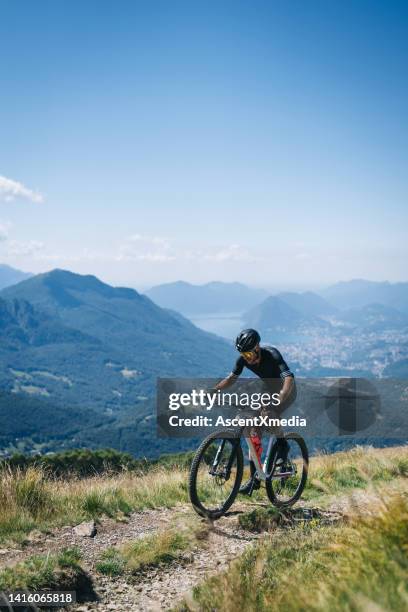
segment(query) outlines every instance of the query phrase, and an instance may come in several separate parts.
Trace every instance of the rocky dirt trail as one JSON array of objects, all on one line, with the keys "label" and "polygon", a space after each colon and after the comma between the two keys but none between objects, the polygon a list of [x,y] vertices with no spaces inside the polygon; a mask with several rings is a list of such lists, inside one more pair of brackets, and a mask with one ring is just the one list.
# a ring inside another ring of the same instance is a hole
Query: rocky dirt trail
[{"label": "rocky dirt trail", "polygon": [[[209,523],[201,519],[195,514],[190,505],[178,506],[171,509],[156,509],[132,513],[125,521],[121,522],[106,518],[96,524],[96,534],[92,537],[78,535],[74,527],[70,526],[52,530],[48,533],[32,532],[24,548],[0,548],[0,567],[12,566],[32,555],[52,553],[60,551],[63,547],[77,546],[82,552],[82,565],[92,582],[92,586],[97,596],[97,600],[78,604],[68,609],[76,612],[104,610],[136,611],[165,610],[176,603],[186,593],[209,573],[223,569],[249,545],[257,539],[259,535],[246,532],[239,527],[238,520],[239,513],[256,506],[256,504],[235,503],[232,511],[215,523]],[[103,551],[112,546],[118,546],[174,525],[177,520],[182,524],[184,520],[201,521],[205,537],[198,546],[185,552],[178,560],[169,565],[164,565],[140,572],[135,576],[107,577],[96,571],[95,564],[100,558]]]},{"label": "rocky dirt trail", "polygon": [[157,530],[171,520],[174,510],[168,509],[159,509],[157,510],[148,510],[132,513],[125,522],[119,522],[105,517],[97,526],[97,534],[94,538],[80,536],[75,533],[75,529],[71,526],[54,529],[46,534],[36,531],[31,532],[24,548],[0,548],[0,567],[10,566],[32,555],[60,551],[62,547],[79,546],[86,561],[106,548],[130,540],[135,539],[141,535]]},{"label": "rocky dirt trail", "polygon": [[[236,504],[235,510],[212,525],[203,521],[205,537],[199,544],[186,552],[175,562],[139,572],[138,575],[114,578],[95,573],[95,551],[91,551],[88,545],[85,553],[86,569],[94,578],[94,587],[100,599],[96,602],[83,603],[71,608],[77,612],[83,612],[111,610],[130,611],[156,611],[167,610],[173,606],[197,584],[210,574],[225,569],[231,561],[240,555],[245,548],[257,540],[261,535],[247,532],[240,528],[238,522],[238,514],[249,506]],[[192,510],[188,507],[178,510],[179,513],[185,513],[186,518],[192,516]],[[162,519],[160,529],[165,528],[166,521]],[[174,523],[174,515],[170,522]]]}]

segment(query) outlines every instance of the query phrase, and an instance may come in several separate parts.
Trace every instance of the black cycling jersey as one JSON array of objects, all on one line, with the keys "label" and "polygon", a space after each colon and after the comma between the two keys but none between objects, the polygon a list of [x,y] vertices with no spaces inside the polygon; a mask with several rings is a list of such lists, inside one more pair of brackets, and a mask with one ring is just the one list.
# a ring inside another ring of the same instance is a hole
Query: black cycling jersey
[{"label": "black cycling jersey", "polygon": [[249,369],[262,379],[282,379],[288,376],[294,377],[287,364],[278,350],[273,347],[260,347],[261,357],[259,364],[249,364],[241,355],[237,360],[232,372],[236,376],[240,376],[244,367]]}]

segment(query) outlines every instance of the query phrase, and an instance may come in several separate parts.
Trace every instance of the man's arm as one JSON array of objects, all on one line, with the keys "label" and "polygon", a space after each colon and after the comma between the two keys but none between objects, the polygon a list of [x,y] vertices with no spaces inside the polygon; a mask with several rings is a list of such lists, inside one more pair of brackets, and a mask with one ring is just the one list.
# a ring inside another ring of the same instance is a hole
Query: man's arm
[{"label": "man's arm", "polygon": [[295,380],[294,376],[286,362],[280,352],[275,348],[271,347],[270,351],[275,359],[277,363],[280,373],[280,375],[283,381],[282,387],[279,393],[280,399],[280,406],[285,408],[285,403],[291,396],[295,390]]},{"label": "man's arm", "polygon": [[237,360],[232,371],[228,376],[217,383],[214,388],[214,391],[222,390],[228,388],[234,384],[241,374],[245,365],[245,361],[241,355]]},{"label": "man's arm", "polygon": [[232,373],[227,376],[227,377],[223,379],[214,386],[214,391],[222,390],[227,388],[234,384],[238,378],[238,375]]},{"label": "man's arm", "polygon": [[279,393],[280,399],[280,405],[284,405],[284,404],[289,398],[293,392],[294,391],[295,381],[293,375],[289,375],[284,377],[282,387]]}]

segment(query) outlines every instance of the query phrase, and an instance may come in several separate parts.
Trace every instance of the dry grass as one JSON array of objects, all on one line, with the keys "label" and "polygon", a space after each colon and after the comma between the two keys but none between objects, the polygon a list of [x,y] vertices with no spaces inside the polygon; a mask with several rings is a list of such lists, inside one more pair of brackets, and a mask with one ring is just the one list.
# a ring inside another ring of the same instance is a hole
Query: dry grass
[{"label": "dry grass", "polygon": [[408,446],[378,449],[370,447],[357,447],[349,451],[326,455],[320,455],[311,457],[308,483],[303,498],[310,499],[323,493],[330,494],[336,494],[347,489],[360,487],[364,488],[370,484],[377,482],[387,482],[399,477],[408,477]]},{"label": "dry grass", "polygon": [[182,471],[169,472],[161,469],[156,469],[142,476],[129,472],[114,476],[101,476],[85,479],[56,480],[47,478],[42,469],[30,467],[27,471],[15,470],[3,470],[0,474],[0,541],[14,540],[21,542],[27,533],[33,529],[43,529],[64,524],[74,524],[90,518],[98,518],[104,515],[113,517],[148,508],[172,507],[187,500],[187,473]]},{"label": "dry grass", "polygon": [[305,610],[317,612],[335,611],[356,612],[370,610],[381,610],[406,611],[408,601],[408,500],[405,494],[394,494],[377,508],[377,515],[364,518],[358,515],[352,523],[335,526],[304,525],[278,533],[250,549],[224,574],[211,578],[195,589],[192,597],[177,609],[182,610],[232,612],[242,608],[247,612],[279,611],[298,612]]},{"label": "dry grass", "polygon": [[209,533],[209,527],[199,522],[194,517],[183,514],[175,516],[171,527],[142,537],[118,547],[110,547],[104,551],[96,565],[96,569],[101,573],[113,576],[127,573],[136,574],[141,570],[154,566],[167,564],[181,558],[184,552],[206,545]]},{"label": "dry grass", "polygon": [[157,533],[143,537],[118,548],[113,547],[106,549],[97,563],[95,568],[101,573],[112,576],[120,575],[124,573],[137,574],[139,571],[149,567],[170,563],[178,558],[187,549],[191,547],[192,543],[191,539],[185,530],[181,531],[170,529],[165,531],[161,531]]},{"label": "dry grass", "polygon": [[[103,516],[119,517],[134,511],[150,508],[171,507],[188,502],[187,485],[188,471],[177,469],[171,471],[158,467],[143,475],[127,472],[117,475],[106,475],[83,479],[57,480],[49,477],[39,468],[30,467],[26,471],[5,469],[0,472],[0,543],[10,540],[21,542],[32,529],[44,530],[65,524],[75,524],[90,518],[99,518]],[[382,449],[358,448],[347,452],[311,458],[309,483],[303,495],[304,499],[322,498],[326,494],[332,495],[356,487],[365,488],[372,483],[388,481],[408,475],[408,446],[396,448]],[[263,490],[259,495],[265,495]]]}]

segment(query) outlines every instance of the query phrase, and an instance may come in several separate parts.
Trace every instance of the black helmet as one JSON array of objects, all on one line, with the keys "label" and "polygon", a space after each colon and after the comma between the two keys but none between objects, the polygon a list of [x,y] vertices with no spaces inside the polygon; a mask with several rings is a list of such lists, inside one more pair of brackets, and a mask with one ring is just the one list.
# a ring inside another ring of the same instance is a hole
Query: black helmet
[{"label": "black helmet", "polygon": [[238,336],[235,343],[236,349],[240,352],[250,351],[254,349],[256,345],[260,342],[260,335],[256,330],[252,329],[244,329]]}]

